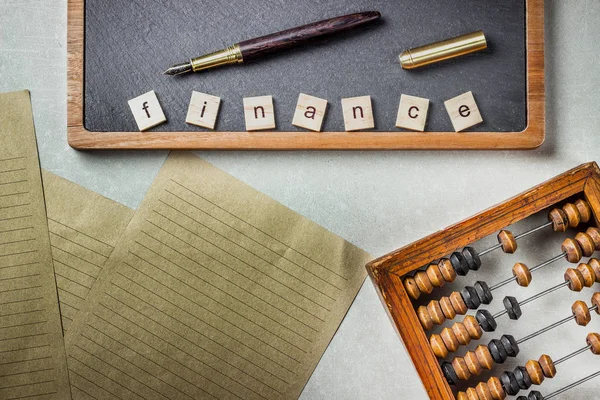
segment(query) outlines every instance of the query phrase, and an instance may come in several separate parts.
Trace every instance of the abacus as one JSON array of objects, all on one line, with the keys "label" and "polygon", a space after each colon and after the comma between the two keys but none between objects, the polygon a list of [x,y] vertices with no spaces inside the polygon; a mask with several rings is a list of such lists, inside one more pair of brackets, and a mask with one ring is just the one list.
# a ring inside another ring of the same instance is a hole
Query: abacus
[{"label": "abacus", "polygon": [[[600,312],[600,256],[593,253],[600,252],[600,170],[594,162],[576,168],[475,216],[371,262],[366,266],[382,301],[404,344],[431,399],[498,400],[520,395],[519,400],[539,400],[552,398],[600,375],[600,371],[574,382],[566,382],[564,388],[543,396],[544,387],[535,387],[556,376],[561,364],[581,354],[589,352],[600,355],[600,333],[588,332],[580,338],[582,347],[555,360],[546,354],[518,365],[514,370],[504,371],[499,367],[509,359],[522,356],[527,343],[553,330],[565,329],[567,323],[585,326]],[[464,282],[471,271],[483,269],[494,254],[498,257],[518,257],[519,242],[527,236],[531,240],[542,230],[549,234],[566,236],[553,254],[531,267],[522,262],[507,261],[494,268],[504,268],[493,272],[506,277],[490,284],[481,279],[474,283]],[[508,319],[516,321],[534,309],[536,300],[551,294],[556,297],[567,289],[576,295],[578,300],[550,313],[547,323],[518,338],[498,328],[498,323]],[[527,288],[542,268],[553,277],[542,280],[555,279],[546,288],[522,300],[517,296],[519,288]],[[514,235],[508,227],[541,213],[547,214],[547,222]],[[498,243],[485,249],[474,243],[496,234]],[[510,287],[512,292],[501,300],[494,298],[494,291]],[[485,309],[489,305],[501,307],[501,311],[494,313]],[[475,347],[472,351],[460,352],[468,345]],[[523,391],[534,389],[528,395]]]}]

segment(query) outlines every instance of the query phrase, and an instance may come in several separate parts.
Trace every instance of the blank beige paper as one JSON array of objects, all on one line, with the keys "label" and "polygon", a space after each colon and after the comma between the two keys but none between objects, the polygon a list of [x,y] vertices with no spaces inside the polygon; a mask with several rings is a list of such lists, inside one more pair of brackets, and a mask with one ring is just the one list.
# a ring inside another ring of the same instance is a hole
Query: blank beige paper
[{"label": "blank beige paper", "polygon": [[364,266],[371,256],[189,153],[172,153],[103,270],[87,301],[66,333],[68,360],[74,399],[289,399],[298,397],[357,293],[366,275]]},{"label": "blank beige paper", "polygon": [[42,171],[53,260],[58,290],[63,329],[67,330],[78,311],[81,307],[100,272],[134,214],[133,210],[76,184],[55,175],[47,171]]},{"label": "blank beige paper", "polygon": [[38,156],[29,93],[25,91],[0,95],[0,399],[70,399],[70,394],[58,301],[52,259]]}]

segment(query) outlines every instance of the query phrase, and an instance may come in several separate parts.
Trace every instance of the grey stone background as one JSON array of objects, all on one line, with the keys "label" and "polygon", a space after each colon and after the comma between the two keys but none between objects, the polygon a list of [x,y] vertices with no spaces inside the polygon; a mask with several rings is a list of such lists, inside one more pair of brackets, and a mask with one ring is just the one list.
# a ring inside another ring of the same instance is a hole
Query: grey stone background
[{"label": "grey stone background", "polygon": [[[596,0],[548,0],[546,9],[547,142],[536,151],[472,152],[203,152],[198,154],[215,165],[348,240],[378,256],[461,220],[581,163],[593,160],[600,161],[600,58],[598,48],[600,33],[600,3]],[[84,153],[71,150],[66,141],[66,0],[0,0],[0,91],[31,90],[42,167],[133,208],[138,206],[165,158],[167,152],[106,152]],[[367,281],[304,391],[301,399],[423,399],[426,394],[402,345],[387,318],[371,284]],[[564,290],[532,304],[524,321],[508,325],[513,333],[527,333],[569,314],[568,305],[578,298],[589,301],[592,292],[588,290],[577,297]],[[587,329],[569,325],[528,346],[518,360],[522,363],[545,352],[556,359],[578,348],[587,332],[600,329],[597,315]],[[493,272],[483,271],[481,276],[492,282],[507,275],[514,261],[537,262],[556,254],[558,236],[541,234],[523,244],[518,256],[489,256],[490,266],[499,265]],[[599,360],[587,354],[564,364],[556,379],[543,385],[541,391],[546,394],[600,368]],[[596,399],[600,381],[596,380],[564,395],[560,399]],[[562,279],[563,264],[543,271],[537,289],[548,287]],[[511,288],[520,300],[534,291]],[[525,221],[523,225],[532,226],[537,221]],[[498,311],[497,303],[491,310]]]}]

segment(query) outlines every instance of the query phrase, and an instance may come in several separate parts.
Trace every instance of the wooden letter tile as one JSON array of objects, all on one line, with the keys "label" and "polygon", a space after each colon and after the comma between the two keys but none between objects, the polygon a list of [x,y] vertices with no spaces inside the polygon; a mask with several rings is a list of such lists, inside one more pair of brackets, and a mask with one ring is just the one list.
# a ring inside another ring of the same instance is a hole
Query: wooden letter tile
[{"label": "wooden letter tile", "polygon": [[427,119],[429,104],[429,100],[424,98],[416,97],[402,94],[396,123],[396,127],[422,132],[424,131]]},{"label": "wooden letter tile", "polygon": [[375,127],[371,100],[371,96],[359,97],[342,99],[342,109],[344,117],[345,130],[349,132],[369,129],[373,129]]},{"label": "wooden letter tile", "polygon": [[446,108],[456,132],[460,132],[483,122],[483,120],[471,91],[449,100],[445,102]]},{"label": "wooden letter tile", "polygon": [[244,111],[247,131],[253,131],[273,129],[276,128],[274,109],[273,100],[272,96],[262,96],[260,97],[244,98],[243,102],[244,106]]},{"label": "wooden letter tile", "polygon": [[140,131],[144,131],[156,126],[167,121],[157,97],[154,91],[151,91],[140,96],[128,101],[128,103],[133,114]]},{"label": "wooden letter tile", "polygon": [[186,123],[214,130],[219,111],[221,98],[200,92],[193,91],[186,119]]},{"label": "wooden letter tile", "polygon": [[300,93],[293,120],[292,125],[314,131],[319,132],[321,131],[322,126],[328,103],[327,100],[322,99],[304,94]]}]

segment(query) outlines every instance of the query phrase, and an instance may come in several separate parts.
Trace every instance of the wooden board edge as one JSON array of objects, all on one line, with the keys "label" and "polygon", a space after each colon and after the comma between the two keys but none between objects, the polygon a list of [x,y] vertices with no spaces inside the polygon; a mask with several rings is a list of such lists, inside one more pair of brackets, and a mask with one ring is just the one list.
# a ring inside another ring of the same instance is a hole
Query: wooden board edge
[{"label": "wooden board edge", "polygon": [[84,0],[68,0],[67,56],[68,64],[67,141],[72,148],[83,150],[106,149],[131,149],[240,150],[244,149],[251,150],[449,150],[453,149],[472,150],[524,150],[538,148],[545,141],[544,35],[544,0],[526,0],[527,30],[527,70],[528,126],[523,132],[472,132],[466,133],[444,132],[329,132],[318,133],[310,132],[155,132],[148,133],[130,132],[91,132],[84,128],[84,29],[85,7]]}]

